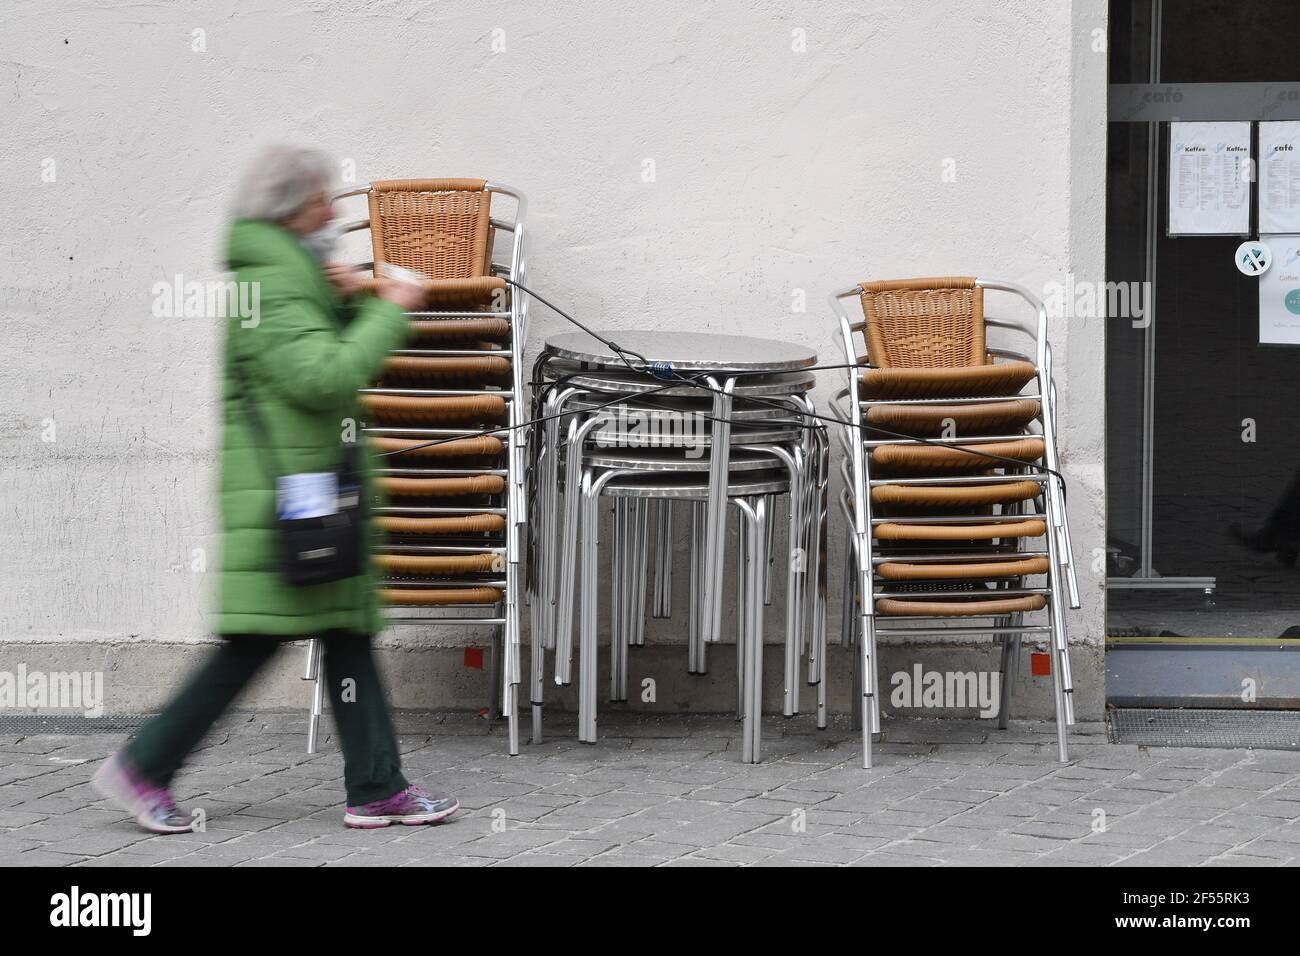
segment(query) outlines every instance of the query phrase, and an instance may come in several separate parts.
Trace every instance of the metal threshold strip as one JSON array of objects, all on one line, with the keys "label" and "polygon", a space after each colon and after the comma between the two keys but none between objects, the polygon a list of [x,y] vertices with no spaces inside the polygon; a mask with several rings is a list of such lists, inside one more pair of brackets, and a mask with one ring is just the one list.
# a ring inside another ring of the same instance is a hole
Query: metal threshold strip
[{"label": "metal threshold strip", "polygon": [[1286,750],[1300,751],[1300,710],[1249,710],[1194,708],[1123,708],[1109,709],[1107,724],[1111,743],[1155,747],[1173,747]]},{"label": "metal threshold strip", "polygon": [[77,714],[0,714],[0,736],[23,736],[55,734],[83,735],[93,733],[119,733],[133,731],[142,725],[151,715],[107,715],[99,717],[89,717]]},{"label": "metal threshold strip", "polygon": [[1293,638],[1269,637],[1201,636],[1177,636],[1173,635],[1157,636],[1108,635],[1105,643],[1109,647],[1140,646],[1145,645],[1195,647],[1238,646],[1269,647],[1281,649],[1292,649],[1300,646],[1300,642]]}]

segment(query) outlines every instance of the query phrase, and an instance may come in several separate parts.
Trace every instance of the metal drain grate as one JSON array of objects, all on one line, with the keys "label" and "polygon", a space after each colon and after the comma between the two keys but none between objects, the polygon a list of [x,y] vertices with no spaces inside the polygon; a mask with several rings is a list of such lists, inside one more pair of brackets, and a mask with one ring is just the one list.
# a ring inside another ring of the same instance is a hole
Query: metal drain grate
[{"label": "metal drain grate", "polygon": [[22,735],[59,734],[80,735],[96,733],[118,733],[135,730],[147,720],[149,715],[113,715],[93,718],[79,715],[0,714],[0,735]]},{"label": "metal drain grate", "polygon": [[1300,711],[1241,710],[1217,709],[1116,708],[1109,712],[1108,726],[1111,743],[1159,747],[1242,748],[1288,750],[1300,750]]}]

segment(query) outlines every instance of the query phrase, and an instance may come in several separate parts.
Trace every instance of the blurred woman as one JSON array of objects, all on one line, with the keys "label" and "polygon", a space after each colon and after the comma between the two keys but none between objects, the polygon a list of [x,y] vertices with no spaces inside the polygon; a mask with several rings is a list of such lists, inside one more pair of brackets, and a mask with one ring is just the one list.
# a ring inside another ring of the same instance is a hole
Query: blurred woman
[{"label": "blurred woman", "polygon": [[[192,830],[191,816],[177,807],[168,788],[186,757],[283,642],[315,637],[323,640],[325,674],[343,756],[347,803],[344,824],[361,828],[438,822],[456,811],[459,803],[448,795],[427,793],[403,777],[394,729],[371,650],[371,639],[382,627],[375,579],[364,559],[357,574],[327,583],[293,584],[285,574],[280,522],[287,479],[316,479],[336,468],[361,419],[357,390],[376,378],[389,351],[402,345],[408,334],[407,312],[420,306],[423,293],[414,285],[385,282],[375,296],[360,293],[361,273],[328,261],[334,239],[330,164],[320,153],[274,146],[253,162],[238,189],[227,244],[228,264],[241,288],[256,289],[256,315],[228,317],[225,337],[220,502],[223,529],[216,629],[222,644],[163,710],[95,774],[94,785],[154,833]],[[357,457],[362,502],[372,500],[370,468],[364,448]]]}]

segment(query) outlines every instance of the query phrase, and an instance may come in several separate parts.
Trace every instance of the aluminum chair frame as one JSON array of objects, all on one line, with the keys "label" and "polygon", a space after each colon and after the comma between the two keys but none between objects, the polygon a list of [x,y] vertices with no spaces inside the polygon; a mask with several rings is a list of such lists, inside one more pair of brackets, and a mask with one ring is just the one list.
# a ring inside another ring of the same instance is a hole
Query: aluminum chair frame
[{"label": "aluminum chair frame", "polygon": [[[853,502],[843,502],[850,524],[851,553],[857,566],[852,590],[846,583],[845,610],[850,611],[853,590],[860,594],[855,629],[860,645],[854,676],[855,712],[861,711],[863,768],[872,767],[872,735],[879,732],[879,706],[876,635],[912,634],[943,635],[997,633],[1018,635],[1025,633],[1049,632],[1059,758],[1068,761],[1067,727],[1075,723],[1068,637],[1061,597],[1067,594],[1070,608],[1080,607],[1056,444],[1056,396],[1052,373],[1052,352],[1047,337],[1047,313],[1044,304],[1023,286],[998,280],[975,279],[975,287],[1014,294],[1036,312],[1036,330],[1014,323],[985,317],[984,324],[1030,336],[1035,343],[1034,361],[1046,471],[1034,477],[1043,489],[1043,514],[1047,523],[1048,581],[1047,607],[1050,624],[1045,628],[1032,628],[1019,623],[988,627],[916,627],[882,630],[876,624],[872,527],[877,523],[872,515],[870,490],[874,483],[869,474],[866,451],[873,443],[864,437],[863,404],[914,405],[1008,400],[1000,397],[973,399],[875,399],[865,402],[861,395],[861,376],[857,368],[848,369],[849,408],[843,422],[846,437]],[[865,331],[866,320],[853,320],[846,311],[845,302],[862,294],[860,284],[832,293],[828,301],[837,316],[846,362],[863,368],[853,335]],[[890,484],[925,484],[946,483],[944,478],[888,479]],[[973,444],[993,438],[934,439],[935,444]],[[1018,354],[990,347],[991,354],[1020,358]],[[908,617],[910,622],[926,622],[930,618]],[[946,481],[972,482],[972,478],[950,478]],[[905,444],[901,439],[882,443]],[[1004,667],[1008,650],[1004,643]]]},{"label": "aluminum chair frame", "polygon": [[[737,664],[738,703],[742,725],[742,763],[758,763],[761,759],[762,677],[764,597],[769,499],[789,490],[788,479],[751,478],[742,473],[726,486],[727,503],[737,508],[743,523],[738,573],[741,584]],[[710,481],[687,485],[664,481],[664,474],[637,469],[586,467],[582,477],[581,502],[581,612],[579,658],[579,742],[596,743],[598,616],[597,562],[599,515],[598,504],[601,496],[707,501],[712,490]],[[611,684],[618,679],[615,672],[626,668],[626,656],[615,634],[611,643]],[[617,478],[636,478],[637,484],[629,488],[610,483]]]},{"label": "aluminum chair frame", "polygon": [[[430,585],[483,584],[502,587],[503,600],[494,605],[440,605],[423,614],[390,610],[385,619],[396,625],[463,626],[490,626],[494,631],[490,678],[489,716],[506,718],[509,754],[519,754],[518,699],[521,649],[519,580],[523,529],[527,519],[525,484],[525,444],[520,434],[527,404],[522,366],[529,325],[528,298],[510,287],[507,311],[419,311],[407,313],[410,318],[463,319],[494,317],[509,319],[510,341],[508,348],[485,350],[410,348],[393,353],[399,355],[440,356],[509,356],[511,363],[509,390],[366,388],[361,393],[431,396],[495,395],[504,398],[508,413],[505,426],[491,430],[447,428],[364,428],[363,435],[394,434],[428,440],[487,433],[504,438],[506,469],[378,469],[375,476],[392,473],[434,475],[505,473],[506,485],[503,505],[486,507],[443,506],[424,508],[387,507],[380,512],[387,514],[455,515],[473,513],[500,513],[506,520],[498,544],[485,544],[475,550],[498,550],[506,556],[504,578],[440,579]],[[512,218],[489,215],[490,229],[511,236],[508,262],[494,261],[495,243],[489,239],[490,274],[527,284],[526,218],[528,201],[520,190],[488,180],[483,191],[515,200]],[[323,651],[318,638],[309,641],[304,679],[314,681],[308,732],[308,753],[315,752],[324,696],[319,671]],[[333,201],[371,194],[371,185],[334,194]],[[344,234],[370,228],[369,217],[343,223]],[[449,553],[455,546],[429,546],[438,553]],[[483,608],[494,608],[485,617]]]},{"label": "aluminum chair frame", "polygon": [[[601,405],[574,384],[539,393],[535,412],[544,422],[533,449],[536,522],[533,541],[534,655],[533,691],[535,740],[541,737],[540,709],[544,686],[542,656],[547,649],[556,651],[555,681],[563,686],[571,681],[572,619],[581,486],[588,436],[650,392],[659,392],[662,386],[636,381],[623,383],[627,401],[603,414],[585,405]],[[791,439],[784,445],[741,446],[773,457],[773,465],[786,468],[792,480],[790,535],[802,557],[788,566],[785,714],[791,715],[799,711],[798,661],[808,654],[808,682],[817,688],[817,725],[827,726],[827,694],[825,642],[826,570],[824,537],[826,524],[826,481],[829,447],[824,426],[803,414],[816,411],[807,396],[796,393],[805,376],[793,371],[771,376],[792,383],[784,386],[743,379],[731,392],[763,391],[785,396],[780,402],[788,411],[766,406],[726,412],[727,419],[789,415],[790,439],[802,433],[802,444]],[[631,594],[631,602],[621,602],[612,618],[616,649],[621,647],[625,630],[632,644],[643,643],[647,511],[633,510],[632,525],[624,525],[626,510],[616,504],[616,528],[632,529],[638,533],[614,549],[612,584],[616,601]],[[708,616],[698,584],[704,574],[699,558],[717,524],[708,522],[708,503],[692,502],[691,609],[688,673],[704,673],[705,644],[702,623]],[[655,615],[667,616],[670,611],[671,539],[671,500],[657,501],[656,552]],[[625,699],[625,682],[616,666],[610,698]],[[720,419],[718,397],[727,386],[716,380],[712,383],[714,419]],[[534,381],[543,378],[548,358],[545,353],[534,363]],[[716,496],[717,456],[711,453],[707,464]],[[766,552],[770,554],[774,522],[767,520]],[[771,601],[770,564],[764,580],[765,599]],[[670,390],[694,395],[700,390],[687,386]],[[714,574],[721,574],[716,562],[722,551],[710,556]],[[712,450],[719,438],[716,426],[708,441]],[[562,457],[565,479],[560,481]]]},{"label": "aluminum chair frame", "polygon": [[[548,436],[545,455],[538,470],[540,495],[537,510],[548,517],[539,519],[540,539],[535,545],[539,568],[537,586],[541,589],[538,605],[556,610],[548,620],[546,613],[534,617],[534,625],[544,629],[546,650],[556,649],[556,683],[563,685],[570,683],[571,619],[566,610],[572,606],[571,586],[573,569],[570,549],[575,539],[577,514],[574,503],[588,435],[599,426],[615,420],[621,408],[634,405],[636,396],[630,394],[627,403],[596,414],[577,409],[571,414],[568,439],[560,441],[560,422],[565,403],[582,395],[580,390],[571,388],[552,395],[542,408]],[[824,496],[823,463],[826,443],[824,429],[801,424],[803,411],[811,407],[809,402],[792,400],[788,430],[793,434],[803,431],[805,444],[816,441],[810,452],[801,448],[795,458],[782,446],[773,447],[765,441],[766,452],[789,468],[802,495],[795,495],[790,527],[800,540],[810,541],[809,550],[814,556],[807,568],[795,565],[791,576],[807,574],[805,586],[792,588],[788,596],[793,603],[792,628],[803,619],[804,589],[821,574],[820,547],[813,547],[808,524],[813,504],[803,505],[803,497],[819,492],[818,509]],[[692,641],[692,673],[702,672],[702,645]],[[567,517],[563,532],[557,535],[551,518],[559,513]],[[820,639],[824,633],[824,618],[815,613],[815,635]],[[557,575],[566,585],[558,594],[551,589]],[[565,481],[559,481],[559,459],[565,457]],[[820,684],[819,671],[813,670],[809,681]],[[815,611],[824,611],[824,602],[812,601]],[[717,474],[712,454],[709,460],[710,475]],[[771,416],[780,412],[769,408],[762,413]],[[561,486],[567,491],[562,495],[554,494]],[[797,681],[789,685],[797,692]],[[711,449],[717,434],[710,437]]]}]

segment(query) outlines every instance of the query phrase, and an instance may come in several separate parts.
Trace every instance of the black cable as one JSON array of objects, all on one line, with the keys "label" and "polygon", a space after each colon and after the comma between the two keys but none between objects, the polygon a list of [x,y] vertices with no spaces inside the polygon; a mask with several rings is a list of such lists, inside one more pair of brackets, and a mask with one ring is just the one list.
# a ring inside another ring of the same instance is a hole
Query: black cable
[{"label": "black cable", "polygon": [[[539,294],[508,276],[504,281],[533,298],[608,348],[633,374],[644,375],[660,384],[650,390],[632,395],[620,393],[609,401],[585,410],[591,412],[684,385],[714,394],[722,391],[701,380],[717,373],[707,370],[690,377],[680,374],[668,363],[653,363],[635,350],[626,349],[596,332]],[[876,425],[854,423],[800,409],[791,409],[777,401],[754,396],[743,396],[743,400],[785,411],[793,411],[801,417],[887,437],[952,450],[956,446],[922,437],[892,431]],[[379,457],[404,454],[472,437],[480,437],[529,428],[572,413],[561,412],[549,416],[545,415],[512,425],[435,440],[398,450],[380,453]],[[963,446],[958,449],[965,455],[1020,468],[1026,467],[1056,476],[1061,483],[1063,499],[1065,495],[1066,480],[1062,473],[1045,465],[993,454]],[[725,372],[728,379],[786,373],[790,369],[752,369]],[[587,374],[587,370],[578,370],[548,382],[530,382],[534,387],[541,386],[545,392],[559,387],[570,379]],[[855,362],[809,366],[795,371],[812,372],[826,370],[861,369]],[[715,423],[725,420],[699,411],[698,416]],[[786,422],[773,419],[750,419],[756,423],[781,424]],[[584,387],[585,391],[601,394],[616,394],[599,388]],[[627,356],[635,358],[642,364],[638,368]],[[661,372],[669,372],[667,380]]]}]

